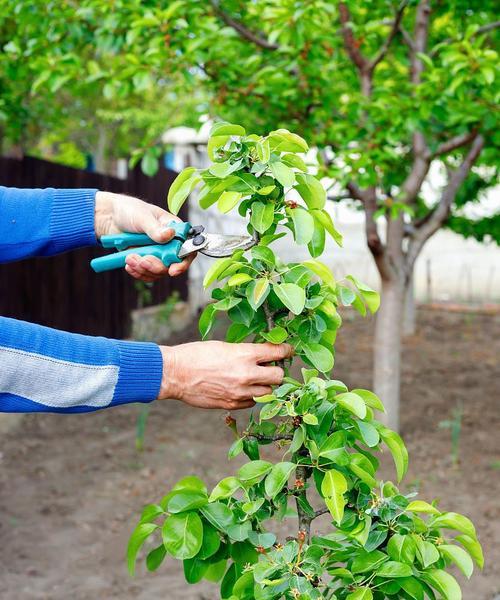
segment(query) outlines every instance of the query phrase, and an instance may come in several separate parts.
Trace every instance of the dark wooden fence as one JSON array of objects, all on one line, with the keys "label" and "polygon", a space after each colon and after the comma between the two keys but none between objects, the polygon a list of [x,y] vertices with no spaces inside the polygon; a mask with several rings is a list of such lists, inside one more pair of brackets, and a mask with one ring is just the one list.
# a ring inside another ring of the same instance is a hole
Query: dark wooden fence
[{"label": "dark wooden fence", "polygon": [[[104,253],[100,248],[85,248],[54,257],[33,259],[7,264],[0,264],[0,315],[12,317],[74,332],[111,337],[125,337],[129,334],[130,311],[138,306],[138,294],[133,280],[123,271],[95,274],[88,265],[91,259]],[[0,185],[23,188],[94,188],[133,195],[163,207],[166,201],[166,193],[176,175],[173,171],[162,169],[153,177],[147,177],[138,170],[131,172],[126,180],[66,167],[43,160],[27,157],[21,160],[0,157]],[[182,298],[187,298],[187,282],[185,276],[172,279],[166,278],[154,284],[152,290],[153,303],[160,303],[176,290]]]}]

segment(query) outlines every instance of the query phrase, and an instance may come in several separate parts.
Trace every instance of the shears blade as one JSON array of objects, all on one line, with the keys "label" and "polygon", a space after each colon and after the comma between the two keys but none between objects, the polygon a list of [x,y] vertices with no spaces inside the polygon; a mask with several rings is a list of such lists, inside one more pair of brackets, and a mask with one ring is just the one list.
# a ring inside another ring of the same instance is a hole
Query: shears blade
[{"label": "shears blade", "polygon": [[256,240],[252,236],[238,235],[230,235],[203,233],[204,241],[200,244],[195,238],[186,240],[183,244],[178,254],[179,258],[183,258],[195,252],[200,252],[208,256],[216,258],[231,256],[236,250],[246,250],[252,247],[256,244]]}]

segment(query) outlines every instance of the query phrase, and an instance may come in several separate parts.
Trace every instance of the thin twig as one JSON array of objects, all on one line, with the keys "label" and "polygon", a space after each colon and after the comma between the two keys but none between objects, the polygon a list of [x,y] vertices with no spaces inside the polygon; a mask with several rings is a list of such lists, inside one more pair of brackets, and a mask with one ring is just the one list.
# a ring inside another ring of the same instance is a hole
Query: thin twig
[{"label": "thin twig", "polygon": [[216,0],[209,0],[215,12],[227,25],[235,30],[244,38],[256,45],[264,49],[271,50],[278,50],[280,45],[270,42],[262,35],[254,32],[249,29],[239,21],[233,18],[220,8],[220,3]]}]

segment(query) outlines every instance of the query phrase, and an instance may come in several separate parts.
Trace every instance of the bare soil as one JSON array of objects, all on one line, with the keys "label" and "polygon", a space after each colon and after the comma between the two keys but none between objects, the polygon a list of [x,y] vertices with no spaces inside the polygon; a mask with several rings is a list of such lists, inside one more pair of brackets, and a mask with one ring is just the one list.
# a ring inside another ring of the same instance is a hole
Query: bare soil
[{"label": "bare soil", "polygon": [[[223,413],[194,410],[174,401],[152,404],[146,432],[145,450],[140,453],[135,450],[135,425],[140,406],[130,406],[83,415],[31,415],[24,418],[18,429],[0,440],[0,599],[5,600],[63,600],[126,599],[212,600],[218,597],[216,588],[209,583],[191,587],[184,583],[179,563],[168,559],[156,574],[147,574],[142,563],[134,580],[126,572],[124,553],[128,537],[143,504],[159,499],[177,480],[188,473],[199,474],[212,484],[238,467],[238,460],[229,465],[225,456],[232,437],[223,423]],[[463,583],[465,600],[491,600],[500,589],[500,419],[498,388],[499,381],[500,325],[499,315],[463,314],[420,309],[417,335],[405,341],[402,398],[402,433],[410,450],[410,468],[403,490],[418,488],[424,498],[440,498],[442,508],[465,513],[474,520],[487,557],[485,569]],[[370,387],[373,321],[347,318],[338,341],[335,375],[353,387]],[[453,409],[461,402],[463,410],[459,468],[452,467],[450,432],[437,426],[442,420],[451,418]],[[385,459],[384,476],[393,478],[392,464]],[[194,328],[176,341],[198,338]],[[247,416],[240,414],[237,419],[243,424]]]}]

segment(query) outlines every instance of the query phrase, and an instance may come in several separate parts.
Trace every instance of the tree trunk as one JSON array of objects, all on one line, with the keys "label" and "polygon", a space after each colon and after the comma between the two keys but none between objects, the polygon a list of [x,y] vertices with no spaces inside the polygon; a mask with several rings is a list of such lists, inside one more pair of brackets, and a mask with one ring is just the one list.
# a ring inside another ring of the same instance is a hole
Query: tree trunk
[{"label": "tree trunk", "polygon": [[414,272],[410,277],[405,287],[404,311],[403,318],[403,336],[409,336],[416,334],[416,309],[414,285]]},{"label": "tree trunk", "polygon": [[107,152],[108,138],[106,129],[101,125],[98,130],[98,136],[97,143],[94,154],[94,160],[95,168],[98,173],[107,174],[107,158],[106,156]]},{"label": "tree trunk", "polygon": [[380,397],[386,408],[386,413],[381,420],[388,426],[396,432],[399,428],[399,407],[400,385],[402,324],[403,317],[405,288],[403,274],[382,281],[381,305],[377,314],[375,330],[374,351],[374,385],[375,393]]}]

